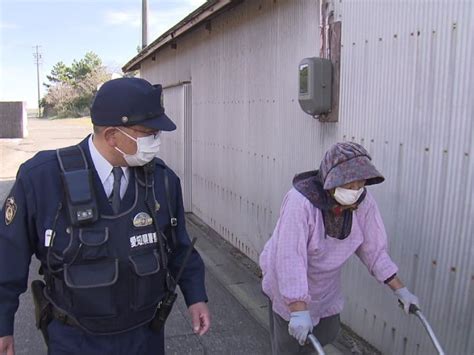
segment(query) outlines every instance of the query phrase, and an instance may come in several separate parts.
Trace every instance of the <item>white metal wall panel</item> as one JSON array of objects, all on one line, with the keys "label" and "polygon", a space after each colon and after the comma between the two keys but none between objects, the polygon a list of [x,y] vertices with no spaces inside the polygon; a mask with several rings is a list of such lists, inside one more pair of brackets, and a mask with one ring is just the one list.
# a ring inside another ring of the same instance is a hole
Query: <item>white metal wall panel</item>
[{"label": "white metal wall panel", "polygon": [[192,144],[193,146],[192,137],[192,89],[191,84],[185,84],[183,87],[184,130],[184,174],[182,182],[183,188],[183,200],[185,212],[192,212],[192,181],[193,177],[192,172]]},{"label": "white metal wall panel", "polygon": [[[379,167],[386,174],[387,182],[375,190],[391,241],[391,254],[400,266],[400,273],[410,288],[420,296],[426,314],[439,334],[448,354],[472,354],[474,350],[472,339],[473,311],[473,229],[472,193],[473,171],[472,161],[473,119],[472,75],[473,41],[473,2],[459,1],[375,2],[343,2],[342,11],[343,34],[341,95],[344,124],[340,125],[343,137],[363,143],[368,147]],[[403,354],[426,354],[432,352],[429,340],[416,319],[410,319],[390,309],[390,299],[384,295],[374,299],[369,280],[361,282],[359,275],[362,268],[352,260],[343,280],[346,289],[354,290],[360,297],[350,298],[343,318],[363,337],[379,339],[377,346],[386,353]]]},{"label": "white metal wall panel", "polygon": [[184,137],[185,133],[184,126],[184,94],[182,86],[172,86],[163,90],[163,98],[165,109],[165,113],[174,121],[177,126],[176,131],[170,132],[163,131],[161,135],[162,141],[159,157],[164,160],[169,167],[173,169],[182,181],[184,177]]},{"label": "white metal wall panel", "polygon": [[[472,337],[474,286],[472,183],[474,179],[472,153],[473,131],[473,55],[474,9],[471,1],[345,1],[336,5],[336,18],[342,20],[341,83],[340,122],[322,124],[302,113],[297,102],[297,65],[302,58],[319,55],[319,2],[310,0],[246,1],[213,20],[211,32],[201,28],[178,40],[176,49],[167,48],[157,53],[156,61],[148,60],[142,63],[141,75],[151,81],[167,84],[191,80],[193,85],[192,108],[192,211],[255,261],[271,233],[278,217],[282,197],[290,187],[294,173],[317,168],[325,150],[336,141],[351,140],[362,143],[370,152],[376,165],[387,176],[384,184],[370,188],[379,203],[389,237],[391,254],[408,286],[420,297],[423,308],[449,354],[474,354],[474,341]],[[348,296],[343,321],[386,354],[432,354],[433,348],[417,320],[397,310],[395,298],[387,288],[377,284],[355,258],[349,262],[344,274],[344,288]],[[178,128],[169,149],[177,151],[183,138]],[[176,155],[175,166],[184,168],[181,156]],[[165,106],[170,114],[171,102],[165,97]]]},{"label": "white metal wall panel", "polygon": [[191,84],[184,84],[182,85],[174,85],[169,87],[165,87],[163,92],[165,109],[167,115],[174,121],[177,126],[176,132],[162,132],[162,144],[160,148],[160,156],[176,173],[179,177],[181,181],[184,208],[185,212],[192,212],[192,118],[192,95]]}]

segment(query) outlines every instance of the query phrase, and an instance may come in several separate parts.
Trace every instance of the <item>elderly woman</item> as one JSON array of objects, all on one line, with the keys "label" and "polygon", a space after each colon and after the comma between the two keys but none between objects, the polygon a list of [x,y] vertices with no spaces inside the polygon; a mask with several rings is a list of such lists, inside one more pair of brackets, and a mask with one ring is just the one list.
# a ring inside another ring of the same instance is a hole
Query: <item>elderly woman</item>
[{"label": "elderly woman", "polygon": [[323,345],[334,342],[340,328],[339,314],[343,308],[343,296],[341,290],[341,268],[354,252],[379,282],[386,284],[395,292],[407,313],[411,303],[420,306],[417,297],[410,293],[397,276],[398,269],[387,253],[387,237],[377,204],[365,186],[383,182],[384,178],[371,163],[371,157],[361,145],[350,142],[336,143],[326,153],[319,170],[298,174],[293,181],[293,187],[284,198],[278,222],[271,238],[266,244],[260,258],[260,263],[263,273],[262,289],[270,300],[270,331],[273,354],[311,353],[311,346],[305,343],[308,334],[312,332]]}]

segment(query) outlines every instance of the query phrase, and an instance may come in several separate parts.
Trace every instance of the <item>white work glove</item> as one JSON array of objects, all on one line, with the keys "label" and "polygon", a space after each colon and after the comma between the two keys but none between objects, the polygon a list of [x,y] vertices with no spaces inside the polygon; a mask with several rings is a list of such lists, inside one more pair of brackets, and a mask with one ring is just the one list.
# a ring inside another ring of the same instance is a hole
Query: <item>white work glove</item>
[{"label": "white work glove", "polygon": [[411,304],[413,304],[420,308],[419,301],[417,297],[409,291],[406,287],[402,287],[402,288],[395,290],[394,292],[400,301],[403,307],[404,311],[408,314],[409,314],[409,309]]},{"label": "white work glove", "polygon": [[308,334],[312,332],[313,328],[311,317],[309,311],[305,311],[299,311],[291,312],[290,319],[288,327],[288,331],[290,335],[294,337],[299,343],[302,347],[305,344]]}]

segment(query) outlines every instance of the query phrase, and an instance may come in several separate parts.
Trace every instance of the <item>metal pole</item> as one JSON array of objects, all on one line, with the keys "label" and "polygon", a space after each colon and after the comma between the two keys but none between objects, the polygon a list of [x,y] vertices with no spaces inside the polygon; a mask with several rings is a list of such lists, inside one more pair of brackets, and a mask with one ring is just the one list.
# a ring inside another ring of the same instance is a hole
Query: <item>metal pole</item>
[{"label": "metal pole", "polygon": [[315,336],[313,334],[309,334],[307,338],[313,346],[316,351],[317,351],[318,355],[324,355],[326,354],[322,346]]},{"label": "metal pole", "polygon": [[146,47],[147,45],[147,31],[148,25],[147,27],[148,7],[148,0],[142,0],[142,49]]},{"label": "metal pole", "polygon": [[41,59],[41,53],[38,52],[40,46],[36,45],[35,48],[36,50],[34,54],[35,61],[37,69],[37,83],[38,111],[38,117],[41,117],[41,113],[40,102],[41,104],[40,95],[40,85],[39,70],[39,66]]},{"label": "metal pole", "polygon": [[420,310],[416,310],[414,313],[420,320],[428,333],[434,346],[439,354],[440,355],[445,355],[444,351],[441,346],[441,345],[434,332],[427,320],[424,316]]}]

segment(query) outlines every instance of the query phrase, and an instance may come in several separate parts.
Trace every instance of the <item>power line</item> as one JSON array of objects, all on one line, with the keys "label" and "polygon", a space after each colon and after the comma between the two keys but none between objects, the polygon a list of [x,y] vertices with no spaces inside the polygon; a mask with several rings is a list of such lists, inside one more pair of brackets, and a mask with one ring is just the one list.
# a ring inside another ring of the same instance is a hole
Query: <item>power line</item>
[{"label": "power line", "polygon": [[39,69],[39,65],[42,64],[42,53],[39,52],[39,48],[42,46],[37,45],[33,48],[35,48],[35,52],[33,54],[35,61],[35,62],[37,69],[37,84],[38,104],[38,117],[41,117],[41,113],[40,102],[41,102],[40,95],[40,88]]}]

